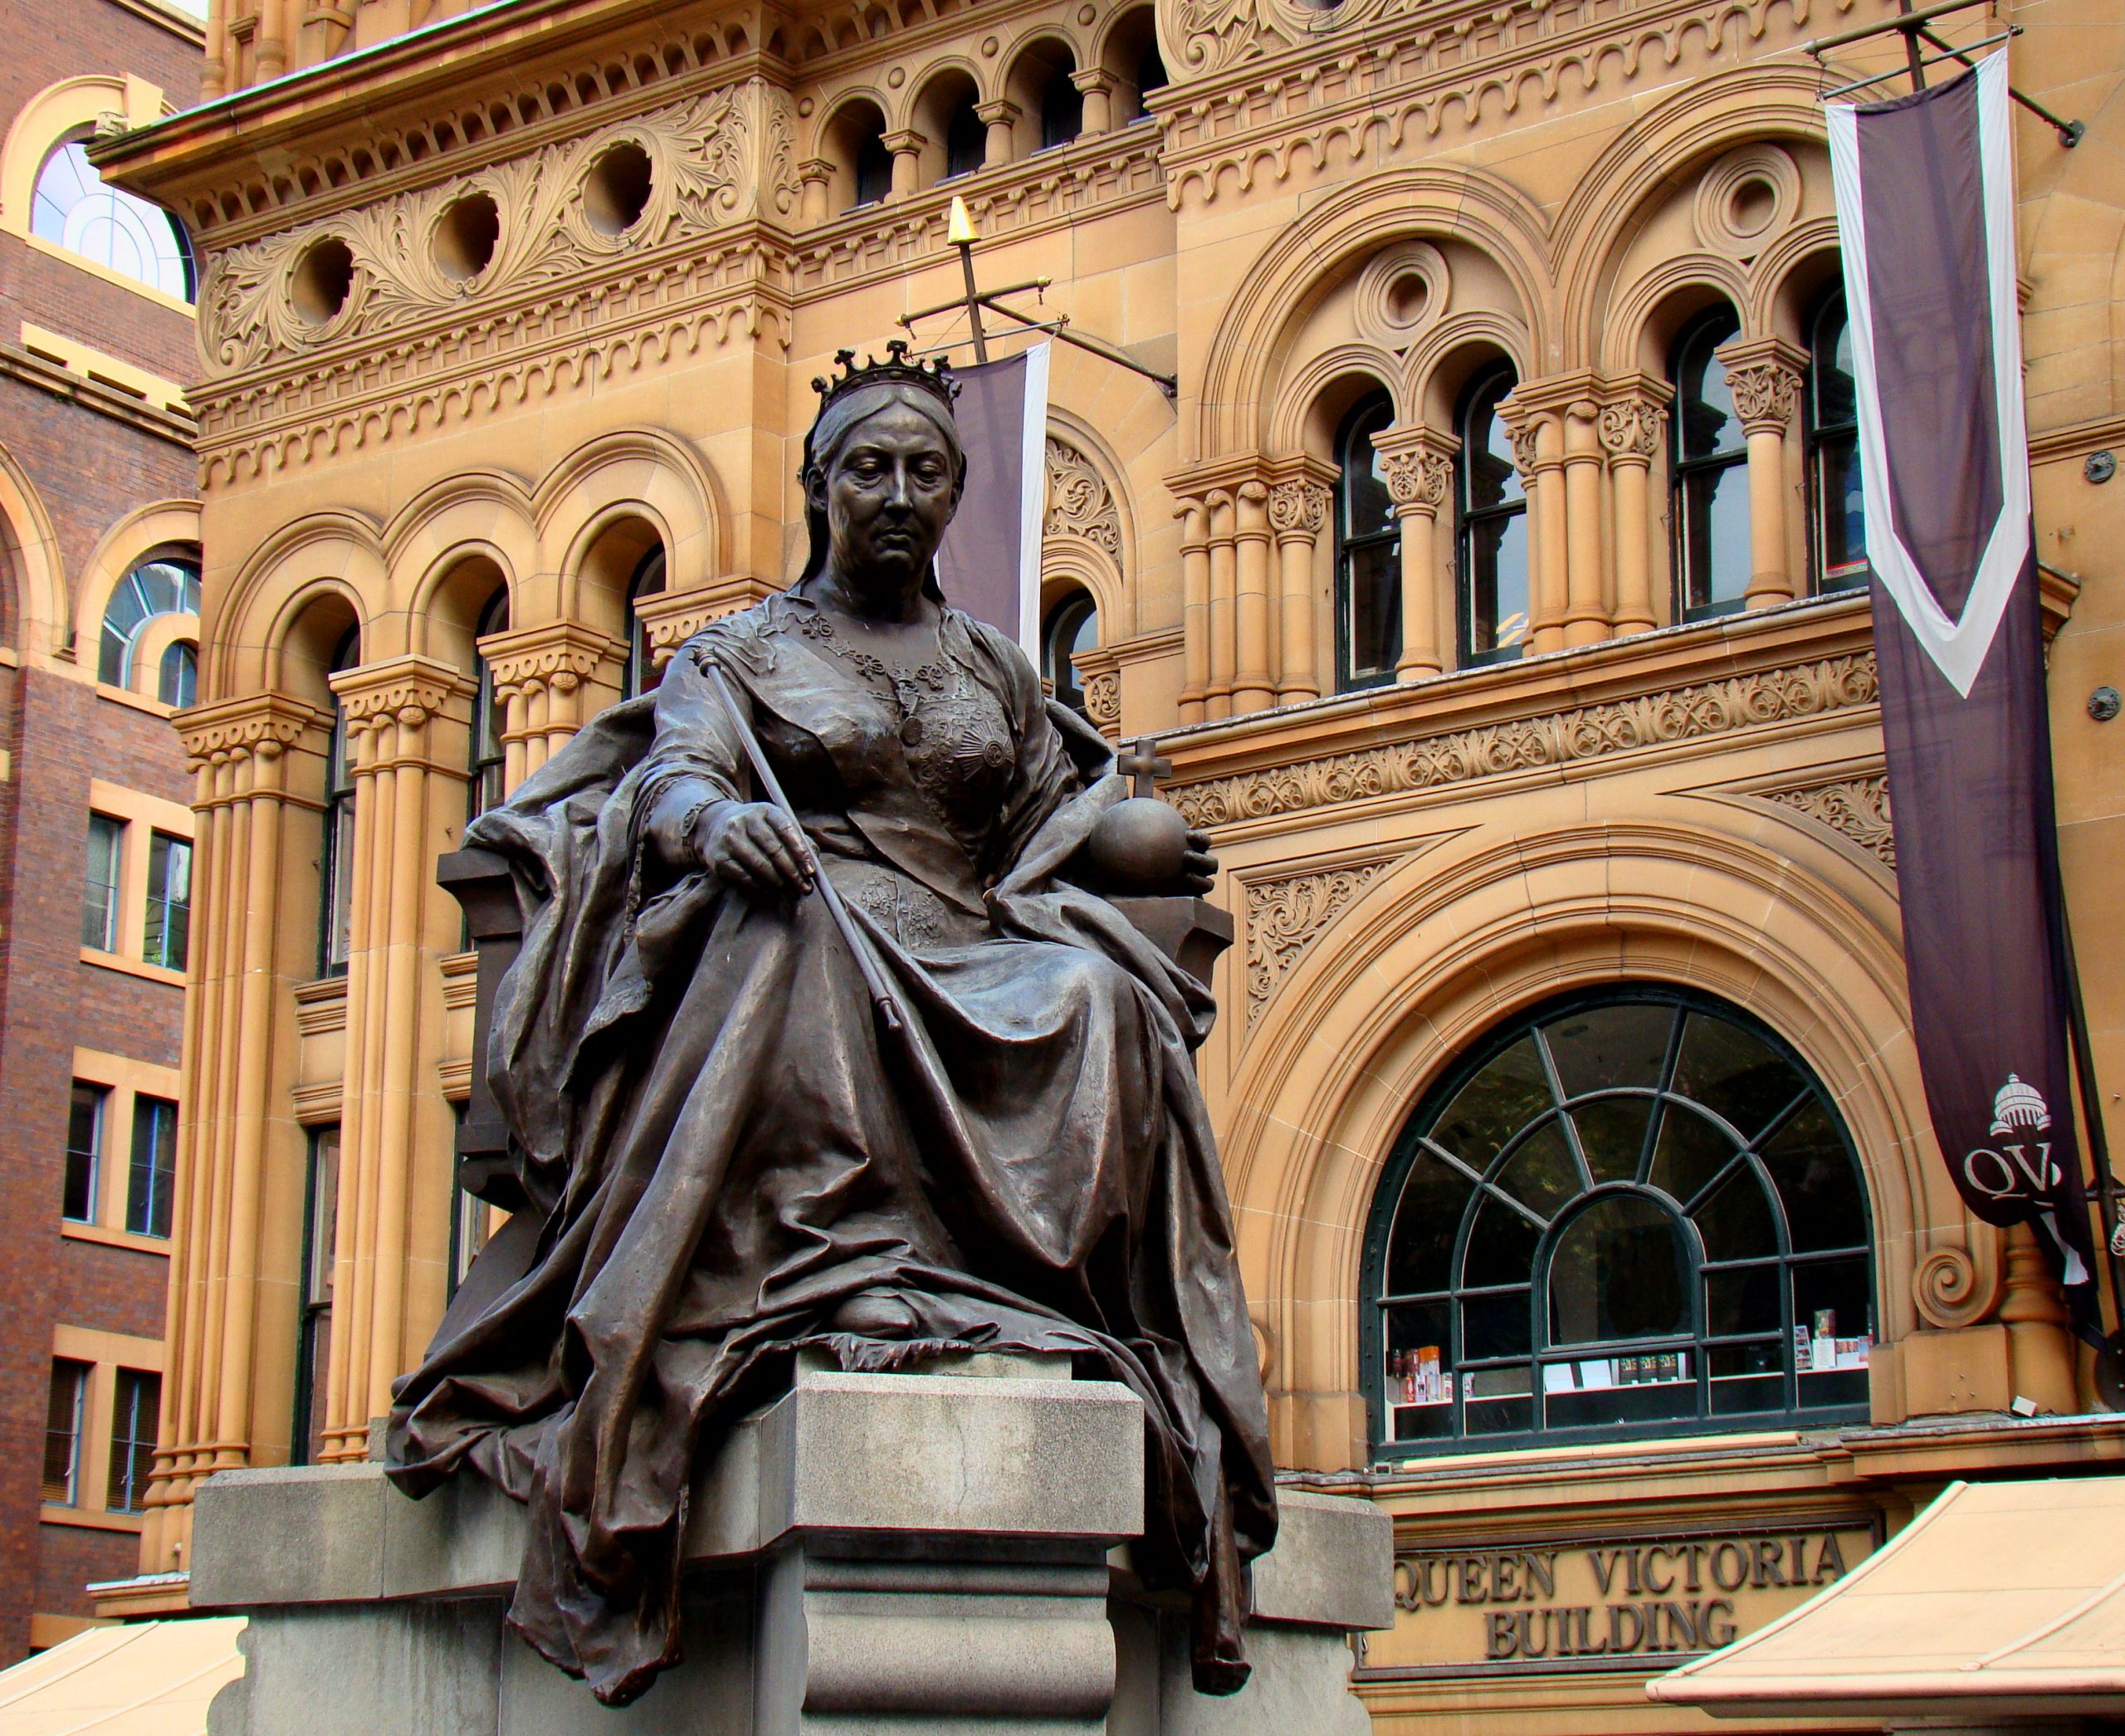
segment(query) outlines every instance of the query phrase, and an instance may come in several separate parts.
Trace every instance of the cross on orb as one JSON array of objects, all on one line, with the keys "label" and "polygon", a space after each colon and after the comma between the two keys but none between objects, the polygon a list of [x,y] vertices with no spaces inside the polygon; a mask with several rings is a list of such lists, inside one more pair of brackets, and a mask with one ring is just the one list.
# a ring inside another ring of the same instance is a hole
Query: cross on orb
[{"label": "cross on orb", "polygon": [[1155,737],[1141,737],[1127,753],[1116,758],[1114,763],[1115,770],[1132,779],[1134,796],[1149,797],[1154,795],[1157,778],[1170,776],[1174,769],[1171,761],[1157,754]]}]

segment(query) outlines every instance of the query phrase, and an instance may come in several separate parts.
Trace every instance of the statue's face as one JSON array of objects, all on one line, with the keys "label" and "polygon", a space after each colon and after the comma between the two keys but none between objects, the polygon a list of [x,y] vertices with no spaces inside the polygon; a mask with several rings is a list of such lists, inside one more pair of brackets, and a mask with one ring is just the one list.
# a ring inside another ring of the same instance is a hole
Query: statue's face
[{"label": "statue's face", "polygon": [[905,584],[927,570],[957,505],[958,487],[950,450],[933,423],[912,408],[893,403],[869,415],[851,429],[824,477],[813,482],[813,505],[824,507],[836,567],[846,578],[860,584]]}]

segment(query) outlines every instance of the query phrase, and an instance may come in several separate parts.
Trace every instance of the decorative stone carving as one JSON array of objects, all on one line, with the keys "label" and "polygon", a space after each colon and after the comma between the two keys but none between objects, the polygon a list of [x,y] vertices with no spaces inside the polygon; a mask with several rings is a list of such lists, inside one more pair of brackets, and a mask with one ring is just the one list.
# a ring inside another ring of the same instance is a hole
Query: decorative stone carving
[{"label": "decorative stone carving", "polygon": [[1327,486],[1306,478],[1277,482],[1270,490],[1268,511],[1272,529],[1280,536],[1297,535],[1314,538],[1326,527],[1332,497]]},{"label": "decorative stone carving", "polygon": [[1446,314],[1451,295],[1451,276],[1444,256],[1430,242],[1410,242],[1385,249],[1370,260],[1360,272],[1354,292],[1353,317],[1362,335],[1396,354],[1402,353]]},{"label": "decorative stone carving", "polygon": [[1228,777],[1177,785],[1165,792],[1193,826],[1208,827],[1535,770],[1872,705],[1878,694],[1871,654],[1827,659],[1566,712],[1434,736]]},{"label": "decorative stone carving", "polygon": [[1104,732],[1111,735],[1119,726],[1121,714],[1119,672],[1106,670],[1087,674],[1082,688],[1087,713],[1092,721]]},{"label": "decorative stone carving", "polygon": [[1404,450],[1380,449],[1382,468],[1391,499],[1399,508],[1420,507],[1434,513],[1447,500],[1453,480],[1453,468],[1451,456],[1418,447]]},{"label": "decorative stone carving", "polygon": [[1524,482],[1533,476],[1537,463],[1539,423],[1531,417],[1517,422],[1507,421],[1506,426],[1513,453],[1515,469]]},{"label": "decorative stone carving", "polygon": [[374,665],[363,666],[331,677],[330,682],[339,695],[349,734],[357,736],[374,734],[395,722],[414,729],[442,712],[452,698],[471,695],[474,685],[453,667],[428,657],[410,655]]},{"label": "decorative stone carving", "polygon": [[1791,155],[1776,144],[1759,143],[1731,151],[1714,163],[1700,179],[1693,203],[1693,223],[1698,240],[1706,248],[1737,259],[1752,259],[1791,223],[1800,206],[1802,177]]},{"label": "decorative stone carving", "polygon": [[1982,1270],[1970,1253],[1960,1247],[1945,1246],[1932,1249],[1918,1261],[1912,1275],[1912,1297],[1922,1317],[1933,1327],[1952,1330],[1978,1323],[1990,1317],[1999,1306],[2004,1274],[1996,1257],[1986,1261]]},{"label": "decorative stone carving", "polygon": [[[797,198],[793,132],[779,96],[757,79],[608,125],[581,139],[555,143],[454,180],[324,218],[209,256],[199,310],[203,350],[213,369],[224,373],[257,367],[271,357],[396,330],[427,318],[461,319],[468,301],[519,293],[576,276],[598,262],[704,234],[756,212],[787,216]],[[651,159],[651,186],[638,218],[621,229],[585,198],[590,170],[610,148],[635,144]],[[452,207],[476,194],[491,198],[500,221],[491,257],[469,276],[457,275],[437,253],[436,234]],[[313,247],[337,243],[350,263],[338,305],[302,297],[297,270]]]},{"label": "decorative stone carving", "polygon": [[306,730],[329,728],[329,719],[305,704],[269,693],[259,698],[198,708],[181,714],[174,720],[192,771],[228,760],[254,756],[266,760],[276,758],[300,740]]},{"label": "decorative stone carving", "polygon": [[1728,379],[1737,412],[1747,433],[1766,431],[1782,432],[1790,427],[1799,406],[1803,376],[1798,369],[1782,360],[1770,359],[1729,366]]},{"label": "decorative stone carving", "polygon": [[1668,419],[1668,411],[1654,403],[1639,399],[1628,399],[1602,406],[1599,424],[1601,443],[1612,459],[1652,459],[1660,450]]},{"label": "decorative stone carving", "polygon": [[1052,433],[1046,438],[1047,510],[1043,528],[1044,535],[1071,535],[1085,539],[1107,555],[1119,570],[1121,563],[1121,535],[1119,512],[1108,485],[1092,462],[1073,445]]},{"label": "decorative stone carving", "polygon": [[1885,773],[1797,789],[1766,793],[1765,799],[1802,815],[1842,835],[1893,870],[1897,863],[1889,795]]},{"label": "decorative stone carving", "polygon": [[1250,1029],[1283,980],[1311,949],[1331,922],[1390,864],[1386,859],[1248,883],[1245,890],[1248,1003],[1247,1023]]}]

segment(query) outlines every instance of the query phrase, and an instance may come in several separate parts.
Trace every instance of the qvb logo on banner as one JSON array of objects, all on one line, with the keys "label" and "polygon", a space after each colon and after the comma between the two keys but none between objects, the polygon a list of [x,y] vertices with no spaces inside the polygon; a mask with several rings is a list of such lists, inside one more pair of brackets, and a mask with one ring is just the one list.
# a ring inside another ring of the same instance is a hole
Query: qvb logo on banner
[{"label": "qvb logo on banner", "polygon": [[1985,1222],[2035,1225],[2085,1337],[2101,1338],[2081,1162],[2071,1123],[2064,940],[2018,329],[2007,61],[2000,53],[1954,81],[1892,102],[1829,107],[1829,128],[1853,349],[1879,683],[1914,1036],[1935,1132],[1963,1200]]}]

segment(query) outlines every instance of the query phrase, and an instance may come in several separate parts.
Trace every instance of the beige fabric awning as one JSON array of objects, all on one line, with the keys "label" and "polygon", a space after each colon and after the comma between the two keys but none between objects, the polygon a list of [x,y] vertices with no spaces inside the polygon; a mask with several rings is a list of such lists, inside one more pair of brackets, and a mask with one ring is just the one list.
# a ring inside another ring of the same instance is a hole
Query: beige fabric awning
[{"label": "beige fabric awning", "polygon": [[1903,1532],[1849,1575],[1769,1626],[1722,1650],[1648,1683],[1649,1697],[1728,1716],[2007,1717],[2125,1713],[2125,1478],[2087,1478],[1952,1485]]},{"label": "beige fabric awning", "polygon": [[205,1736],[209,1704],[220,1688],[244,1673],[237,1640],[246,1624],[243,1617],[204,1617],[90,1628],[0,1674],[0,1736]]}]

